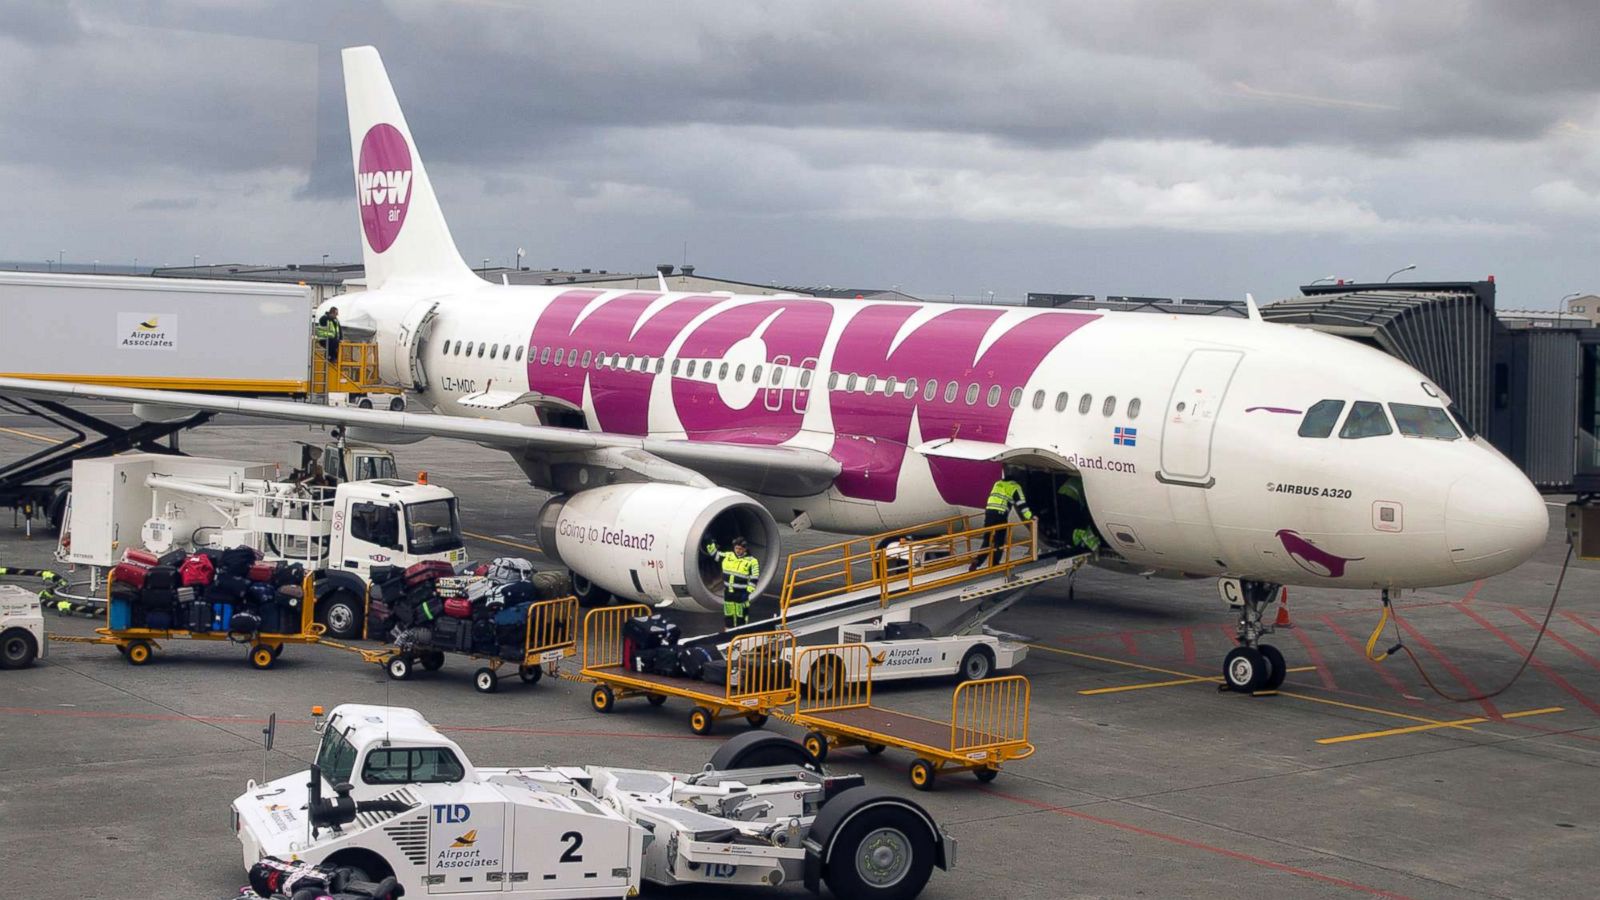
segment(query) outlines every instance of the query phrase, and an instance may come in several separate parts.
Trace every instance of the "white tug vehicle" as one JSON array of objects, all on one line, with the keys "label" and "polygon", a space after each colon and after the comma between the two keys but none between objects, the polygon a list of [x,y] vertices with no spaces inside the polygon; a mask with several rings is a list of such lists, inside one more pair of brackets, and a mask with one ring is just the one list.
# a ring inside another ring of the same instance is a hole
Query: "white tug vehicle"
[{"label": "white tug vehicle", "polygon": [[445,895],[463,899],[622,898],[636,895],[642,883],[773,886],[800,879],[813,892],[825,883],[836,896],[872,900],[908,900],[919,895],[934,868],[953,865],[955,844],[917,803],[863,787],[861,776],[821,774],[798,743],[776,734],[752,730],[721,746],[701,773],[679,774],[601,766],[477,768],[458,745],[409,708],[344,704],[317,725],[322,740],[312,769],[260,784],[251,781],[231,806],[246,869],[266,856],[347,867],[365,881],[395,876],[410,897]]}]

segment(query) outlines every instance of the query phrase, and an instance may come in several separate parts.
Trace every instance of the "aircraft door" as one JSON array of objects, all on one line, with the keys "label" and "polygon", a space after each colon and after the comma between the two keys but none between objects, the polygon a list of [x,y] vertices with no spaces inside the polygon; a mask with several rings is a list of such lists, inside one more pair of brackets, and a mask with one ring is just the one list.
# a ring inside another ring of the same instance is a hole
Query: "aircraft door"
[{"label": "aircraft door", "polygon": [[1209,487],[1215,482],[1211,473],[1211,449],[1216,420],[1232,377],[1243,355],[1240,351],[1216,349],[1199,349],[1191,352],[1174,386],[1162,425],[1161,467],[1157,477],[1164,482]]},{"label": "aircraft door", "polygon": [[787,375],[791,362],[791,356],[784,354],[773,358],[769,367],[768,382],[769,386],[762,390],[765,408],[769,411],[778,412],[782,407],[783,403],[781,379]]},{"label": "aircraft door", "polygon": [[817,357],[808,357],[801,361],[797,375],[796,388],[793,393],[793,410],[797,413],[805,413],[808,407],[809,396],[815,376],[815,369],[818,361]]},{"label": "aircraft door", "polygon": [[424,393],[429,385],[422,359],[422,351],[438,308],[438,301],[423,301],[407,312],[400,325],[392,368],[396,384]]}]

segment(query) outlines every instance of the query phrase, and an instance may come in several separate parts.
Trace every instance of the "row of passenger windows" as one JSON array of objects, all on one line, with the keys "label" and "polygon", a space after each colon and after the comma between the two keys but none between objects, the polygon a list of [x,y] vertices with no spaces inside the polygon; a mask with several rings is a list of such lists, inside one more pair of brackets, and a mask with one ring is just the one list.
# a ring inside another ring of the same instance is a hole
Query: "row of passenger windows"
[{"label": "row of passenger windows", "polygon": [[[968,407],[977,405],[981,394],[987,407],[998,407],[1004,390],[998,385],[967,384],[964,391],[958,381],[904,379],[866,375],[833,373],[828,376],[828,390],[860,391],[870,394],[881,392],[886,397],[900,393],[908,399],[916,396],[920,387],[924,401],[934,402],[941,394],[945,403],[957,403],[960,397]],[[605,354],[549,347],[530,349],[528,358],[542,365],[611,369],[659,374],[668,368],[665,359],[657,357]],[[673,376],[696,377],[744,383],[748,374],[751,385],[777,387],[783,383],[785,366],[757,364],[753,366],[714,361],[673,359],[669,368]],[[512,345],[480,344],[476,348],[479,357],[497,358],[512,360]],[[474,355],[474,343],[457,341],[446,349],[452,355]],[[1065,412],[1071,404],[1070,392],[1056,392],[1053,403],[1055,412]],[[1025,390],[1016,386],[1005,399],[1008,406],[1013,409],[1021,407]],[[1114,416],[1118,403],[1116,396],[1106,396],[1100,405],[1102,416]],[[1046,390],[1035,390],[1031,400],[1033,410],[1042,410],[1050,396]],[[1095,406],[1091,393],[1079,397],[1078,412],[1087,416]],[[1138,417],[1142,401],[1136,397],[1126,404],[1125,415],[1130,420]],[[800,368],[799,389],[810,389],[813,369]],[[515,348],[515,362],[523,359],[523,348]]]},{"label": "row of passenger windows", "polygon": [[[1455,441],[1463,436],[1445,408],[1391,402],[1388,406],[1396,427],[1403,436]],[[1357,401],[1350,404],[1351,409],[1338,434],[1343,439],[1358,439],[1392,434],[1395,430],[1381,403],[1368,401]],[[1326,438],[1331,435],[1346,404],[1344,400],[1324,399],[1316,403],[1306,412],[1298,431],[1299,437]]]}]

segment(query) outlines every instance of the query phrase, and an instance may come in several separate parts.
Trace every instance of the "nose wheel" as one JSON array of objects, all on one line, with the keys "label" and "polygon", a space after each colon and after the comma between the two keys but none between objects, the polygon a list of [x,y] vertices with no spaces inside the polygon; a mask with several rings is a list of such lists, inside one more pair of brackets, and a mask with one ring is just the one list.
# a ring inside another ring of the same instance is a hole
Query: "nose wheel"
[{"label": "nose wheel", "polygon": [[1223,682],[1219,690],[1247,693],[1277,690],[1284,682],[1287,672],[1287,665],[1283,654],[1271,644],[1262,643],[1260,639],[1274,630],[1266,615],[1266,610],[1278,596],[1281,585],[1263,582],[1241,581],[1235,599],[1229,598],[1229,604],[1239,610],[1237,629],[1238,646],[1228,652],[1223,661]]}]

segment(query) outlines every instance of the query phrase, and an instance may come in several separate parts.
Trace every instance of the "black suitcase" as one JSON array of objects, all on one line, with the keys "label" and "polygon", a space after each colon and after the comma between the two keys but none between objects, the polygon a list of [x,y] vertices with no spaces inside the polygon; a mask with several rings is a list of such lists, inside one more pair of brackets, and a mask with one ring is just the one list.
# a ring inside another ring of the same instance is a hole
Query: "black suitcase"
[{"label": "black suitcase", "polygon": [[157,561],[157,566],[167,566],[177,569],[189,555],[185,550],[173,550],[161,555]]},{"label": "black suitcase", "polygon": [[147,587],[141,593],[136,608],[147,612],[153,610],[172,611],[177,604],[177,589],[159,589]]},{"label": "black suitcase", "polygon": [[662,646],[666,641],[671,624],[662,616],[658,614],[631,618],[624,623],[622,634],[625,641],[629,641],[636,654]]},{"label": "black suitcase", "polygon": [[434,645],[444,648],[453,648],[458,644],[460,631],[464,628],[470,628],[470,623],[462,619],[447,616],[440,618],[432,623]]},{"label": "black suitcase", "polygon": [[251,635],[264,630],[262,617],[256,613],[247,610],[233,613],[229,621],[228,634],[238,634]]},{"label": "black suitcase", "polygon": [[273,586],[301,585],[305,577],[305,568],[303,564],[296,563],[289,565],[279,565],[274,574]]},{"label": "black suitcase", "polygon": [[204,600],[188,604],[185,608],[183,620],[180,624],[193,632],[202,633],[211,632],[214,614],[212,603],[208,601]]},{"label": "black suitcase", "polygon": [[676,649],[678,667],[687,678],[700,679],[704,668],[710,661],[722,659],[720,655],[714,648],[700,647],[680,647]]},{"label": "black suitcase", "polygon": [[726,660],[719,659],[707,661],[702,668],[701,680],[712,685],[721,686],[726,685],[727,679],[728,664]]},{"label": "black suitcase", "polygon": [[174,589],[180,585],[177,567],[172,566],[158,565],[150,568],[146,573],[144,587],[165,590]]},{"label": "black suitcase", "polygon": [[681,677],[683,673],[678,661],[677,647],[666,646],[657,648],[649,653],[651,671],[658,675],[670,677]]},{"label": "black suitcase", "polygon": [[246,577],[219,573],[212,584],[207,589],[206,596],[216,602],[234,602],[242,599],[251,584]]}]

